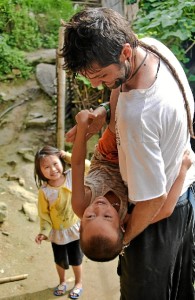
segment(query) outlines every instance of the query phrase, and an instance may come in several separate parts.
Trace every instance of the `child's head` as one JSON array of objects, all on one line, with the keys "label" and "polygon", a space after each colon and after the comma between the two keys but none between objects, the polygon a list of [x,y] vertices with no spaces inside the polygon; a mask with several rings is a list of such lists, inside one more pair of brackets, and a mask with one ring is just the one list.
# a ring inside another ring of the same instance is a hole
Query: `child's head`
[{"label": "child's head", "polygon": [[80,236],[80,242],[83,253],[91,260],[100,262],[109,261],[115,258],[121,252],[123,244],[123,231],[121,227],[121,224],[118,213],[109,201],[105,197],[101,196],[95,199],[86,209],[84,213],[81,221]]},{"label": "child's head", "polygon": [[36,184],[39,188],[41,186],[43,182],[47,182],[50,180],[55,180],[59,178],[65,170],[65,163],[63,159],[61,159],[60,155],[61,155],[60,151],[56,148],[49,146],[45,146],[36,152],[35,158],[34,175]]}]

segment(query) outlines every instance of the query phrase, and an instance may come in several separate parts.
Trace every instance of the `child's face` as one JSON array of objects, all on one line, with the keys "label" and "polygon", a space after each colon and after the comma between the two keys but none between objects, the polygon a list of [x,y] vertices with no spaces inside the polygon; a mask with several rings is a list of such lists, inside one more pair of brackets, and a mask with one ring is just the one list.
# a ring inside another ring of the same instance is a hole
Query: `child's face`
[{"label": "child's face", "polygon": [[41,159],[40,163],[40,167],[41,171],[45,178],[46,178],[49,180],[56,180],[60,178],[63,172],[63,167],[61,162],[59,158],[55,155],[49,155]]},{"label": "child's face", "polygon": [[116,210],[105,197],[102,196],[95,198],[94,202],[87,207],[83,215],[81,222],[82,229],[82,233],[83,237],[88,238],[92,235],[97,234],[95,235],[100,234],[100,235],[104,234],[109,236],[109,237],[114,239],[118,239],[118,230],[120,226],[120,221],[119,216]]}]

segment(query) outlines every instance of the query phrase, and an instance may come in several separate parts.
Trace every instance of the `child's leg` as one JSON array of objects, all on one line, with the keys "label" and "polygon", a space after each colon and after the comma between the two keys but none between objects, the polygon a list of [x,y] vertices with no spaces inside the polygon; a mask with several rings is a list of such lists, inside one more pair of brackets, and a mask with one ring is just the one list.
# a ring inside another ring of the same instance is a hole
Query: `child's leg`
[{"label": "child's leg", "polygon": [[68,269],[69,265],[68,264],[67,253],[66,249],[66,245],[58,245],[54,243],[52,243],[52,246],[54,255],[54,259],[56,264],[56,268],[59,278],[59,284],[54,290],[54,295],[59,296],[64,295],[66,292],[66,284],[65,273],[65,269]]},{"label": "child's leg", "polygon": [[53,252],[54,256],[55,264],[56,264],[56,268],[59,278],[60,284],[66,281],[65,278],[65,269],[68,269],[69,267],[68,256],[67,252],[66,245],[58,245],[54,243],[52,243]]},{"label": "child's leg", "polygon": [[72,266],[75,277],[75,283],[74,287],[70,292],[69,297],[72,299],[78,299],[82,292],[82,262],[83,254],[80,248],[80,244],[79,240],[76,240],[76,241],[69,243],[67,248],[68,252],[69,262]]},{"label": "child's leg", "polygon": [[60,296],[65,294],[66,292],[66,286],[65,273],[65,269],[64,269],[58,265],[56,263],[56,267],[60,282],[58,286],[54,289],[54,295],[56,296]]},{"label": "child's leg", "polygon": [[80,288],[82,288],[82,264],[81,264],[77,266],[72,266],[75,277],[75,287]]},{"label": "child's leg", "polygon": [[65,269],[64,269],[58,265],[56,263],[56,267],[59,278],[60,284],[65,283],[66,282],[65,275]]},{"label": "child's leg", "polygon": [[75,277],[75,284],[72,290],[70,291],[69,296],[72,299],[78,299],[82,293],[83,290],[82,285],[82,264],[81,264],[77,266],[72,265],[73,270]]}]

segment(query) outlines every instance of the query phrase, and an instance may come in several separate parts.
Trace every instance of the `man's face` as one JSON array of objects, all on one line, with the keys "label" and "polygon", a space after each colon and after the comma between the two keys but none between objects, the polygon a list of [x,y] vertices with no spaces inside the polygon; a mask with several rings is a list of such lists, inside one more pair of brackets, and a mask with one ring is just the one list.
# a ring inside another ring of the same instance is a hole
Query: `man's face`
[{"label": "man's face", "polygon": [[86,73],[81,75],[84,75],[90,82],[93,87],[97,87],[101,85],[106,86],[110,89],[114,89],[118,88],[121,84],[125,82],[129,76],[130,70],[129,65],[128,65],[123,62],[122,62],[118,64],[112,64],[106,67],[101,68],[97,65],[93,64],[93,69],[96,71],[90,72],[92,71],[84,72]]}]

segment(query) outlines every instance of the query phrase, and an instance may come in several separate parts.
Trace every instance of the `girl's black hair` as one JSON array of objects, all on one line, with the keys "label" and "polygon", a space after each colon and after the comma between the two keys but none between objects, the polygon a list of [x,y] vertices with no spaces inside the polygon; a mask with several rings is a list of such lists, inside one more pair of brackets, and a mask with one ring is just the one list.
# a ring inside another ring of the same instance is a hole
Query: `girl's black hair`
[{"label": "girl's black hair", "polygon": [[45,178],[41,171],[40,164],[41,160],[45,157],[51,155],[56,155],[60,160],[62,164],[63,168],[63,172],[65,172],[66,163],[65,162],[61,157],[61,155],[60,150],[54,147],[47,145],[37,151],[35,155],[34,168],[34,177],[36,185],[39,189],[43,182],[47,182],[48,180],[49,179]]}]

